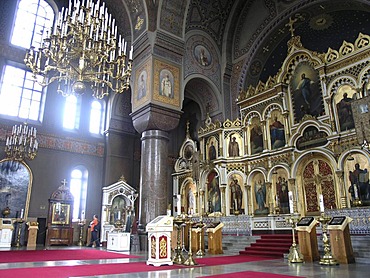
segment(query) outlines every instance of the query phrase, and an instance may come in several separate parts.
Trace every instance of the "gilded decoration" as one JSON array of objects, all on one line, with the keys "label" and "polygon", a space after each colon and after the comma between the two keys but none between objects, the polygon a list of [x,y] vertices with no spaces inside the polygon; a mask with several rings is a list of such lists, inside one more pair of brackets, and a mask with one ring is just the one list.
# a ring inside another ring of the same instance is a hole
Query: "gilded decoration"
[{"label": "gilded decoration", "polygon": [[[337,51],[341,58],[330,63],[325,61],[324,55],[305,49],[300,45],[293,47],[279,70],[277,75],[268,79],[266,83],[261,82],[255,87],[249,86],[247,90],[240,92],[237,103],[240,107],[240,118],[212,124],[209,116],[198,132],[201,156],[210,162],[201,164],[197,189],[205,194],[198,194],[199,214],[217,212],[223,215],[233,215],[236,209],[247,215],[255,217],[265,217],[272,214],[285,214],[296,212],[302,215],[319,215],[323,212],[320,204],[322,200],[325,211],[370,205],[370,191],[369,176],[370,150],[363,145],[370,137],[369,121],[370,85],[368,80],[370,68],[365,53],[369,53],[370,45],[364,40],[361,49],[357,48],[356,43],[343,43],[343,47]],[[236,203],[231,187],[233,174],[239,174],[238,182],[246,193],[241,200],[242,204]],[[180,177],[185,173],[178,172],[173,175]]]},{"label": "gilded decoration", "polygon": [[160,259],[167,258],[167,237],[163,236],[159,238],[159,257]]},{"label": "gilded decoration", "polygon": [[343,43],[339,49],[339,51],[329,48],[328,52],[325,55],[325,59],[327,63],[329,63],[355,52],[360,51],[370,44],[370,36],[360,33],[354,44],[344,41]]},{"label": "gilded decoration", "polygon": [[178,67],[156,59],[154,62],[154,81],[153,96],[153,100],[161,102],[161,103],[176,106],[178,109],[180,106],[180,68]]},{"label": "gilded decoration", "polygon": [[150,245],[151,251],[151,258],[154,258],[155,260],[156,256],[156,239],[154,235],[151,238],[151,247]]},{"label": "gilded decoration", "polygon": [[144,23],[144,19],[139,16],[138,16],[136,21],[135,30],[140,31],[142,28]]}]

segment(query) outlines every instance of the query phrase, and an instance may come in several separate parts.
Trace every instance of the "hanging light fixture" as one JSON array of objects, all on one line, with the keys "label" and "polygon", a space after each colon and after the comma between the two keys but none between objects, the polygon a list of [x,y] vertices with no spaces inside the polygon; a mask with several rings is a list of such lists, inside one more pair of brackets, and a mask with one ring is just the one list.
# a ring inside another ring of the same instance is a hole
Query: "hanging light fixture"
[{"label": "hanging light fixture", "polygon": [[30,127],[26,124],[17,126],[18,125],[13,126],[11,135],[6,137],[6,141],[5,152],[8,158],[12,160],[18,161],[22,161],[26,159],[32,160],[36,157],[38,149],[38,143],[36,137],[37,131],[35,127]]},{"label": "hanging light fixture", "polygon": [[126,54],[127,44],[121,36],[117,37],[117,27],[111,14],[109,14],[104,2],[100,5],[100,0],[95,3],[91,0],[73,0],[73,6],[70,0],[68,8],[62,8],[58,15],[54,25],[49,32],[43,34],[44,38],[39,51],[32,47],[27,51],[24,62],[32,71],[36,81],[43,86],[47,85],[55,81],[59,82],[57,92],[64,96],[83,94],[89,85],[94,97],[100,99],[109,94],[109,92],[122,93],[128,89],[131,73],[133,50],[132,45],[127,58]]}]

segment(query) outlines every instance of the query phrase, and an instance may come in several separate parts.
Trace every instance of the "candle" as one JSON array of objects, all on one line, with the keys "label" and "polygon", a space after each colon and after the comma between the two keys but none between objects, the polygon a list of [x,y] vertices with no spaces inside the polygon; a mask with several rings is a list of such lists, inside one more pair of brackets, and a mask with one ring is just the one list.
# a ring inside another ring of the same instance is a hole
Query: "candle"
[{"label": "candle", "polygon": [[323,195],[321,194],[320,193],[319,198],[320,212],[324,212],[324,206]]},{"label": "candle", "polygon": [[21,209],[20,218],[23,219],[24,213],[24,209]]},{"label": "candle", "polygon": [[293,194],[290,190],[288,193],[289,199],[289,205],[290,213],[293,213],[294,212],[293,203]]},{"label": "candle", "polygon": [[120,221],[121,217],[121,211],[118,211],[118,218]]},{"label": "candle", "polygon": [[179,193],[177,196],[177,201],[176,199],[177,203],[176,201],[177,207],[177,214],[180,215],[181,213],[181,196]]}]

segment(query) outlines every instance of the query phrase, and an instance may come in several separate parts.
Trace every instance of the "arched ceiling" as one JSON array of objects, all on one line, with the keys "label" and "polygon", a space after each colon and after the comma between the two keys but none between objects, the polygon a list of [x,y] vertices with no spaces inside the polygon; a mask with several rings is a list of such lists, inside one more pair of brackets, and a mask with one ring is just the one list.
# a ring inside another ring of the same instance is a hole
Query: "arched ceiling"
[{"label": "arched ceiling", "polygon": [[[353,42],[360,32],[368,34],[370,29],[370,0],[364,0],[220,0],[110,0],[105,2],[117,23],[120,33],[130,40],[135,41],[146,31],[152,32],[158,31],[185,41],[189,33],[194,38],[197,33],[213,43],[217,50],[220,69],[218,80],[222,80],[225,72],[231,76],[230,86],[231,96],[218,98],[225,100],[230,99],[232,103],[239,91],[245,89],[250,85],[256,85],[259,80],[266,81],[269,76],[274,76],[278,71],[287,53],[287,42],[291,36],[289,29],[286,25],[290,17],[297,17],[297,21],[294,26],[294,34],[299,35],[304,46],[311,50],[321,52],[327,51],[328,47],[338,49],[344,40]],[[232,106],[231,111],[237,111],[236,103],[228,104],[224,103],[224,108]],[[198,81],[188,86],[187,90],[197,89]],[[68,6],[68,0],[56,0],[63,5]],[[215,85],[221,88],[220,84]]]}]

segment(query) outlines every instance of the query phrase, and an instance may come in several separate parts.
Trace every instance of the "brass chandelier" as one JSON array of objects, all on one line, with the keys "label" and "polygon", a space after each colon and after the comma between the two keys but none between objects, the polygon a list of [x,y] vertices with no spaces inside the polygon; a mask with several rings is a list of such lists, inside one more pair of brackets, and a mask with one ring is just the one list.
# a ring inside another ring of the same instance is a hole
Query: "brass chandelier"
[{"label": "brass chandelier", "polygon": [[34,79],[41,85],[45,86],[55,81],[59,82],[57,91],[64,96],[72,95],[80,95],[84,93],[89,85],[95,98],[101,99],[111,92],[122,93],[129,88],[131,72],[133,51],[131,46],[128,59],[126,54],[127,44],[121,36],[117,40],[117,27],[111,14],[109,14],[104,2],[100,5],[100,0],[95,3],[91,0],[73,0],[73,6],[70,0],[68,8],[63,7],[49,33],[43,34],[44,38],[41,46],[37,52],[33,46],[27,51],[24,61],[26,65],[32,70]]},{"label": "brass chandelier", "polygon": [[38,142],[36,138],[37,131],[35,127],[30,127],[26,124],[17,126],[18,125],[13,126],[11,135],[6,138],[5,152],[7,157],[12,160],[18,161],[22,161],[26,159],[32,160],[36,157],[38,149]]}]

